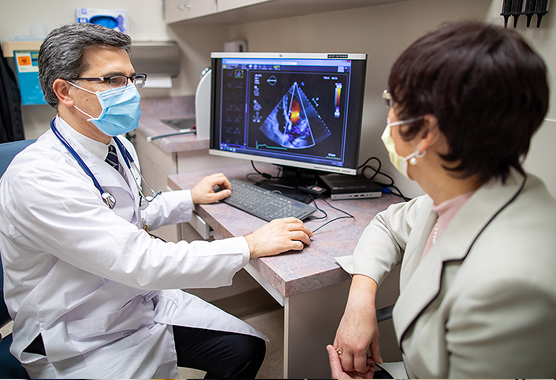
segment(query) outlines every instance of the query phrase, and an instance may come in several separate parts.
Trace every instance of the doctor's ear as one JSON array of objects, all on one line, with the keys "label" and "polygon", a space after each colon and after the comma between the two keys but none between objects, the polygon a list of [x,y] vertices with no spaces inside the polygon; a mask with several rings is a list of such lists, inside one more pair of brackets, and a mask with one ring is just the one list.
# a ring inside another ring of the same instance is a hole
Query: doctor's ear
[{"label": "doctor's ear", "polygon": [[65,80],[58,78],[53,83],[52,87],[54,92],[59,100],[59,102],[71,108],[74,104],[74,101],[69,93],[72,86]]}]

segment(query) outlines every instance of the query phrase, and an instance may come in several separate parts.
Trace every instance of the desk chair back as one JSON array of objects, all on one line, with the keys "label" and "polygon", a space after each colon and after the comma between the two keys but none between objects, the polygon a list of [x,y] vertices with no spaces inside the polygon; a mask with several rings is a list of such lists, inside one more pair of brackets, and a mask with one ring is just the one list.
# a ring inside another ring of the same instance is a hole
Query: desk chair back
[{"label": "desk chair back", "polygon": [[[20,363],[9,351],[12,341],[12,334],[5,337],[0,335],[0,379],[20,378],[18,379],[28,378],[28,375]],[[2,176],[14,157],[22,150],[36,140],[23,140],[14,142],[0,144],[0,177]],[[2,262],[0,256],[0,327],[4,327],[11,319],[6,305],[4,299],[4,279]]]}]

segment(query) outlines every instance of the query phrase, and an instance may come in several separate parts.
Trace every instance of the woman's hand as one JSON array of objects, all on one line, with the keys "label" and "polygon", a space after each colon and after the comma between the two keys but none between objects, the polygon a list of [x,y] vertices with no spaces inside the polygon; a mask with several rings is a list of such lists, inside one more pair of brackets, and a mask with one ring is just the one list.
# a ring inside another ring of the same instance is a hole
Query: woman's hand
[{"label": "woman's hand", "polygon": [[[371,370],[374,374],[374,363],[382,363],[382,359],[380,353],[378,323],[376,318],[375,301],[377,286],[376,282],[369,277],[361,275],[355,275],[352,280],[349,296],[345,311],[337,331],[333,346],[341,351],[340,359],[343,370],[347,373],[358,373],[361,375],[367,374]],[[371,357],[368,359],[367,352],[370,347]]]},{"label": "woman's hand", "polygon": [[339,353],[337,351],[332,345],[328,345],[326,348],[328,352],[331,371],[331,377],[334,379],[372,379],[374,375],[374,364],[371,358],[367,358],[369,370],[363,373],[353,372],[348,373],[344,371],[341,364],[340,359]]}]

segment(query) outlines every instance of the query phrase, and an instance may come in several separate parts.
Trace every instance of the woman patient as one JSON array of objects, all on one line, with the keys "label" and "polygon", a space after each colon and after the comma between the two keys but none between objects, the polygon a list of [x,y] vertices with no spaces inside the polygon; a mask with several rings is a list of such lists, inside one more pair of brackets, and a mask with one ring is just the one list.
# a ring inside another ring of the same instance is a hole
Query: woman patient
[{"label": "woman patient", "polygon": [[518,34],[510,30],[475,22],[461,22],[444,26],[422,37],[405,50],[392,67],[384,97],[389,107],[387,125],[382,137],[393,164],[402,173],[419,184],[427,194],[409,202],[393,205],[374,219],[363,233],[352,257],[341,263],[353,276],[348,301],[332,347],[328,346],[333,378],[368,378],[373,376],[376,363],[381,363],[379,336],[375,312],[375,296],[377,288],[395,265],[401,262],[400,295],[394,309],[393,320],[407,375],[412,378],[552,378],[556,373],[555,351],[556,331],[556,202],[540,179],[524,171],[522,165],[533,135],[543,122],[549,103],[546,66],[543,61]]}]

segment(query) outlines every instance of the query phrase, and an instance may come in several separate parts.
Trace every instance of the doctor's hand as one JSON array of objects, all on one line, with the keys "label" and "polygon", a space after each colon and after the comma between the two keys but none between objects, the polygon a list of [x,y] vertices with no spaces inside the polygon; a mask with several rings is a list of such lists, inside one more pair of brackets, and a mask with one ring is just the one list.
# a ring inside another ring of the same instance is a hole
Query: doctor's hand
[{"label": "doctor's hand", "polygon": [[276,219],[248,235],[245,238],[248,244],[250,252],[250,259],[254,258],[268,256],[273,256],[289,250],[302,250],[305,245],[310,245],[310,238],[314,234],[299,219],[292,217],[287,218]]},{"label": "doctor's hand", "polygon": [[[216,202],[231,195],[231,184],[223,173],[217,173],[203,178],[200,182],[191,189],[192,200],[194,204],[204,204]],[[217,192],[214,191],[215,186],[219,186],[221,190]]]}]

